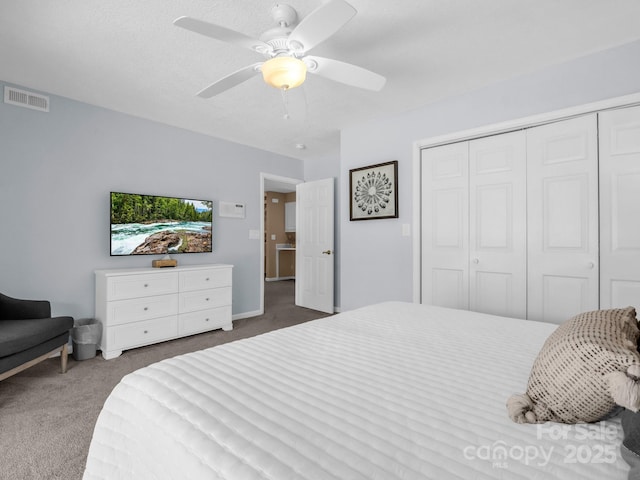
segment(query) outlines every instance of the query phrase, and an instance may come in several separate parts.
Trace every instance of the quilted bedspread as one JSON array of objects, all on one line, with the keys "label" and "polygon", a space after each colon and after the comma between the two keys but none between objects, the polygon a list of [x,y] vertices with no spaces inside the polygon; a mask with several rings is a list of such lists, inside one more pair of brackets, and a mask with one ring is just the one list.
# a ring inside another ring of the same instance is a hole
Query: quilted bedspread
[{"label": "quilted bedspread", "polygon": [[531,365],[554,325],[408,303],[390,302],[370,306],[255,337],[169,359],[139,370],[123,378],[110,395],[98,419],[89,452],[84,479],[307,479],[312,480],[333,479],[510,479],[626,479],[628,468],[620,456],[621,429],[616,419],[588,425],[521,425],[510,422],[504,404],[511,393],[525,391]]}]

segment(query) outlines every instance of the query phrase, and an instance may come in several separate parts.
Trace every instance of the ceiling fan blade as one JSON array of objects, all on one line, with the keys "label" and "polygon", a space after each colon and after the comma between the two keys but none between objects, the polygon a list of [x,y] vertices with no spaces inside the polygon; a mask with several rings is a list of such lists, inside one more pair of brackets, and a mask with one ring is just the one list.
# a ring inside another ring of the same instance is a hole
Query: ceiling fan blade
[{"label": "ceiling fan blade", "polygon": [[288,38],[288,46],[295,51],[300,52],[305,52],[310,50],[334,34],[341,28],[357,13],[356,9],[344,0],[332,0],[322,5],[305,17],[290,34]]},{"label": "ceiling fan blade", "polygon": [[244,34],[224,27],[189,17],[183,16],[178,18],[173,22],[176,26],[228,43],[263,53],[271,52],[272,47],[261,40],[255,39]]},{"label": "ceiling fan blade", "polygon": [[264,62],[260,62],[248,66],[241,69],[217,81],[200,91],[197,95],[203,98],[210,98],[240,84],[248,80],[260,72],[260,67]]},{"label": "ceiling fan blade", "polygon": [[332,80],[356,87],[374,91],[378,91],[382,89],[386,82],[386,78],[376,73],[355,65],[327,58],[312,56],[307,56],[302,59],[307,64],[309,72],[328,78]]}]

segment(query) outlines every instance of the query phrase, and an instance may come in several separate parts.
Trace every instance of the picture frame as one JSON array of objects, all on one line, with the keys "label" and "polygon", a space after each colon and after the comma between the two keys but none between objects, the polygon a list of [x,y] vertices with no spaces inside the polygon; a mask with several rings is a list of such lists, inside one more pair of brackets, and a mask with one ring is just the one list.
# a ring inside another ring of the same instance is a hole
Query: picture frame
[{"label": "picture frame", "polygon": [[350,192],[350,221],[392,218],[398,218],[398,195],[397,178],[398,160],[386,162],[353,169],[349,170]]}]

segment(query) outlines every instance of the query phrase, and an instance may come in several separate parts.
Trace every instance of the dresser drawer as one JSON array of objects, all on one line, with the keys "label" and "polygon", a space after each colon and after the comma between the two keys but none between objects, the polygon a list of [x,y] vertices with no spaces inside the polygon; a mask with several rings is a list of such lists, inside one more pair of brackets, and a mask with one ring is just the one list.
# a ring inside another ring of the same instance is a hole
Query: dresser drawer
[{"label": "dresser drawer", "polygon": [[181,293],[179,301],[179,312],[183,313],[217,307],[231,305],[232,301],[232,292],[231,287],[224,287],[213,289],[203,290]]},{"label": "dresser drawer", "polygon": [[232,318],[231,305],[222,307],[183,314],[179,315],[179,322],[178,329],[179,335],[189,335],[219,328],[232,324]]},{"label": "dresser drawer", "polygon": [[229,268],[221,268],[215,269],[204,269],[180,272],[180,292],[191,291],[221,287],[232,286],[232,270]]},{"label": "dresser drawer", "polygon": [[165,273],[157,273],[109,277],[107,280],[107,301],[135,298],[146,296],[163,295],[169,293],[175,293],[178,289],[178,276],[177,272],[169,272]]},{"label": "dresser drawer", "polygon": [[107,337],[110,350],[126,349],[138,346],[145,345],[177,337],[178,327],[177,315],[168,317],[159,318],[126,324],[107,328]]},{"label": "dresser drawer", "polygon": [[107,326],[116,325],[159,317],[164,317],[178,314],[178,294],[169,295],[148,297],[108,302],[107,307],[108,311],[107,318]]}]

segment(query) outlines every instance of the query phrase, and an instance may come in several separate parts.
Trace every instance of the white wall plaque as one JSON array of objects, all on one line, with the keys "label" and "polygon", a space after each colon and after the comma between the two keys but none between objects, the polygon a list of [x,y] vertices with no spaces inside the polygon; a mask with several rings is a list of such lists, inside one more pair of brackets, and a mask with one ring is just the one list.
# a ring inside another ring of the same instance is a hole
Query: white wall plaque
[{"label": "white wall plaque", "polygon": [[245,218],[245,205],[243,204],[231,202],[227,202],[219,201],[219,217],[240,218]]}]

